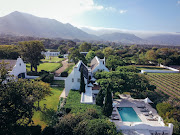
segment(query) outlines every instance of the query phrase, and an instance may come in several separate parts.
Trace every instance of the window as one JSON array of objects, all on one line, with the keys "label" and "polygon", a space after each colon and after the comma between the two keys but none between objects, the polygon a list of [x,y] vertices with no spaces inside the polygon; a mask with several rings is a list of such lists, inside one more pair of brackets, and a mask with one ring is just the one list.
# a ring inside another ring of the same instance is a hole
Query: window
[{"label": "window", "polygon": [[19,66],[21,66],[21,63],[19,63]]},{"label": "window", "polygon": [[78,77],[77,82],[80,82],[80,79]]},{"label": "window", "polygon": [[74,82],[74,78],[72,78],[72,82]]}]

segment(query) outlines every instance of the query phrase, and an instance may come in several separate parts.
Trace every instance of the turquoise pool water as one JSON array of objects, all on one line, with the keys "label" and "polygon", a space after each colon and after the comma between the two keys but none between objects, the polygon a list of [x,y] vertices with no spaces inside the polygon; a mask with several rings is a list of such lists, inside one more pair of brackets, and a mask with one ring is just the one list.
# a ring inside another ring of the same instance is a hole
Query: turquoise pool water
[{"label": "turquoise pool water", "polygon": [[132,107],[120,107],[119,106],[118,111],[121,117],[122,121],[127,122],[141,122],[141,120],[136,113]]}]

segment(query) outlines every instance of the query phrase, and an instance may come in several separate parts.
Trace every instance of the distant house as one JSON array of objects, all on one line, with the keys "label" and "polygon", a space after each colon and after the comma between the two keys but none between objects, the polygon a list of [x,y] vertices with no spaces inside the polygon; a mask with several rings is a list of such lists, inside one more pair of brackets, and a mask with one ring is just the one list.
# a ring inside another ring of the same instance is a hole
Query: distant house
[{"label": "distant house", "polygon": [[93,98],[99,91],[99,87],[97,83],[95,83],[95,79],[96,80],[93,76],[93,72],[94,73],[99,70],[110,71],[106,68],[105,63],[105,59],[100,59],[96,56],[91,62],[91,67],[87,67],[82,61],[79,61],[74,67],[72,71],[68,77],[66,78],[65,83],[65,96],[68,96],[69,92],[71,89],[75,90],[79,90],[80,88],[80,76],[81,72],[79,71],[83,70],[83,74],[86,86],[85,85],[86,92],[81,94],[81,103],[93,103]]},{"label": "distant house", "polygon": [[66,60],[68,58],[69,54],[64,54],[63,56]]},{"label": "distant house", "polygon": [[[9,76],[13,76],[19,78],[25,78],[26,76],[26,65],[20,57],[18,58],[16,59],[18,60],[4,60],[5,63],[9,63],[7,65],[7,69],[11,69],[10,70],[8,74]],[[3,60],[0,60],[1,63]]]},{"label": "distant house", "polygon": [[60,52],[54,52],[46,51],[48,52],[43,52],[40,54],[45,55],[46,59],[50,59],[51,56],[56,57],[60,55]]},{"label": "distant house", "polygon": [[88,53],[89,52],[80,52],[81,55],[82,53],[85,57]]}]

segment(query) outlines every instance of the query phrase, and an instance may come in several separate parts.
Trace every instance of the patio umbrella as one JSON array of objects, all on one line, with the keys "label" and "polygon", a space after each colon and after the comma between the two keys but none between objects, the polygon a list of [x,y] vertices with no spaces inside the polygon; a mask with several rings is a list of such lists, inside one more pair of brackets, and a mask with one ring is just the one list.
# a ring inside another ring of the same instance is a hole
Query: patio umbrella
[{"label": "patio umbrella", "polygon": [[153,103],[148,97],[144,99],[144,102],[147,103]]},{"label": "patio umbrella", "polygon": [[96,79],[94,77],[90,80],[92,81],[96,81]]},{"label": "patio umbrella", "polygon": [[93,84],[98,85],[98,83],[96,82]]}]

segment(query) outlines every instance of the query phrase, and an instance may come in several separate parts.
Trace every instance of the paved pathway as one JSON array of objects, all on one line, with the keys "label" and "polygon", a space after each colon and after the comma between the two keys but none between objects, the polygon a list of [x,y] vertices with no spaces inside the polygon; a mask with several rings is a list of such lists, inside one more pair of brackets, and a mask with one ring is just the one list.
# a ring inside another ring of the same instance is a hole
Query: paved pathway
[{"label": "paved pathway", "polygon": [[55,72],[55,76],[59,76],[69,65],[68,60],[67,58],[66,60],[62,61],[63,66],[57,70]]}]

